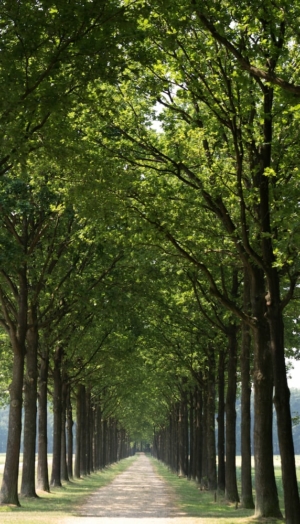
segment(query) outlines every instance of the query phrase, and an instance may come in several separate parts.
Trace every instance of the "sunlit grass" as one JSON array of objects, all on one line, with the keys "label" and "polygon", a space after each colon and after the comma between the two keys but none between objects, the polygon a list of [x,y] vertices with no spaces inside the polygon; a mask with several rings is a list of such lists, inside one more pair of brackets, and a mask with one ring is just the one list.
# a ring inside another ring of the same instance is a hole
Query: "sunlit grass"
[{"label": "sunlit grass", "polygon": [[[252,524],[261,523],[262,519],[254,519],[254,510],[247,510],[240,507],[236,508],[235,504],[230,504],[225,501],[223,495],[219,493],[216,494],[216,500],[214,492],[200,490],[198,485],[194,482],[178,477],[173,473],[164,465],[157,460],[153,459],[154,466],[157,471],[167,482],[170,486],[174,494],[174,498],[181,509],[190,517],[201,518],[201,524],[218,524],[247,523]],[[280,457],[274,457],[275,473],[280,503],[283,512],[283,493],[281,477]],[[283,521],[275,519],[263,519],[264,523],[278,524]],[[238,481],[240,484],[240,463],[237,458],[237,471]],[[300,461],[298,456],[296,461],[297,467],[298,478],[300,478]]]},{"label": "sunlit grass", "polygon": [[[82,479],[63,484],[63,488],[53,488],[50,494],[42,492],[38,493],[40,498],[32,500],[20,497],[21,508],[0,506],[0,524],[63,524],[65,518],[72,518],[76,516],[78,508],[85,503],[86,498],[100,487],[108,484],[120,473],[129,467],[136,457],[131,457],[111,466],[103,471],[95,473]],[[216,501],[214,492],[201,491],[195,482],[179,478],[168,470],[169,469],[154,459],[152,460],[160,475],[166,479],[174,495],[172,499],[187,515],[193,523],[210,524],[261,524],[262,520],[253,518],[253,510],[246,510],[239,507],[236,509],[234,504],[227,504],[221,494],[217,494]],[[281,479],[280,458],[274,457],[275,471],[281,505],[283,509],[283,496]],[[274,519],[263,519],[264,524],[282,524],[282,521]],[[296,457],[298,478],[300,479],[300,457]],[[237,468],[238,478],[240,478],[240,462],[237,456]],[[0,456],[0,464],[4,462],[5,455]]]}]

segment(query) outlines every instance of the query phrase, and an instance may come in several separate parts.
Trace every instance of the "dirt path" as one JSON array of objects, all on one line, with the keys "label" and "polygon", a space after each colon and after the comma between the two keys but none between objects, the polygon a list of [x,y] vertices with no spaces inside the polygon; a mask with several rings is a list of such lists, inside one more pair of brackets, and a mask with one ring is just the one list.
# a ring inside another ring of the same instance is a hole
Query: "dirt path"
[{"label": "dirt path", "polygon": [[189,518],[179,509],[166,484],[154,471],[149,458],[141,453],[133,464],[124,472],[114,479],[112,483],[96,491],[88,500],[85,506],[81,508],[80,514],[76,517],[64,519],[64,524],[132,524],[136,523],[145,524],[155,523],[160,524],[200,524],[202,519]]}]

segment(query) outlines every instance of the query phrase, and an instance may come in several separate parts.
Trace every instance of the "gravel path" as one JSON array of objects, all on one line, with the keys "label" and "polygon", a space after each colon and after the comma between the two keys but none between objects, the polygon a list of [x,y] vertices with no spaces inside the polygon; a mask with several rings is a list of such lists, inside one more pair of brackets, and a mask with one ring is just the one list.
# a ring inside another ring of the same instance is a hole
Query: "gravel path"
[{"label": "gravel path", "polygon": [[133,524],[137,523],[144,524],[200,524],[202,519],[189,518],[178,508],[167,485],[155,472],[147,455],[141,454],[133,464],[124,472],[115,478],[113,482],[95,492],[88,500],[84,507],[82,507],[78,517],[63,519],[63,524]]}]

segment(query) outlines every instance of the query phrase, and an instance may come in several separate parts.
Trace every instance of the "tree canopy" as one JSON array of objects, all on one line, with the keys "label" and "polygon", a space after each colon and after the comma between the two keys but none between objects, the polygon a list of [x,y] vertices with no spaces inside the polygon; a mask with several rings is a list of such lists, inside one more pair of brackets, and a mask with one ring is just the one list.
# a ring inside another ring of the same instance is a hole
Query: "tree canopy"
[{"label": "tree canopy", "polygon": [[[64,414],[54,424],[55,454],[52,483],[60,484],[60,435],[69,404],[76,405],[77,422],[91,421],[104,432],[128,432],[128,439],[154,441],[156,452],[182,474],[199,478],[211,489],[225,486],[228,500],[238,502],[235,473],[235,407],[237,388],[242,387],[242,412],[251,407],[246,392],[254,389],[256,484],[256,515],[280,517],[272,457],[272,390],[277,416],[287,522],[294,523],[300,507],[294,460],[291,414],[284,357],[298,356],[299,209],[299,7],[298,2],[213,2],[159,1],[77,0],[59,2],[43,0],[32,2],[3,1],[0,7],[1,30],[0,229],[0,321],[1,327],[0,354],[5,363],[1,372],[1,393],[10,390],[10,438],[1,495],[4,502],[18,503],[17,486],[18,464],[12,462],[20,448],[23,395],[28,437],[24,435],[25,450],[35,445],[37,388],[49,382],[56,414],[60,408]],[[214,424],[218,410],[219,479],[216,470]],[[209,456],[200,458],[197,437],[201,427],[206,428],[200,439]],[[21,488],[32,497],[35,493],[34,480]],[[78,450],[89,437],[77,430]],[[176,467],[172,461],[172,444],[178,455]],[[47,403],[47,387],[38,397]],[[178,431],[176,445],[172,440],[175,425]],[[84,459],[77,454],[77,472]],[[269,496],[261,488],[270,485]],[[226,480],[224,453],[226,440]]]}]

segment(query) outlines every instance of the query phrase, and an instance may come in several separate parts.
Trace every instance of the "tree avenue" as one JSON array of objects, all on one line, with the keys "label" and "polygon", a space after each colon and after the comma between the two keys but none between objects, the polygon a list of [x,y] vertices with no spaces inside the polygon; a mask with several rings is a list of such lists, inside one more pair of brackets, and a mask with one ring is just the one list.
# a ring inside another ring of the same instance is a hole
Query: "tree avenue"
[{"label": "tree avenue", "polygon": [[[0,291],[1,321],[11,348],[10,418],[5,470],[1,489],[1,503],[19,504],[18,479],[22,410],[25,414],[21,495],[36,497],[35,456],[37,399],[39,404],[38,431],[38,487],[43,490],[89,473],[131,453],[137,440],[152,442],[153,453],[179,475],[194,479],[205,489],[224,491],[226,500],[254,510],[257,517],[282,517],[273,465],[272,422],[274,403],[281,460],[286,523],[298,524],[300,509],[285,358],[297,344],[299,256],[299,161],[298,156],[299,114],[298,3],[285,2],[279,7],[272,2],[202,4],[198,1],[82,2],[4,2],[1,7],[3,23],[1,54],[3,58],[2,136],[0,194]],[[242,483],[240,495],[236,472],[236,399],[239,385],[241,392],[241,423]],[[47,394],[50,390],[54,417],[52,474],[49,482],[47,455]],[[255,495],[252,490],[250,400],[254,394],[254,423]],[[75,461],[73,465],[73,439],[76,430]]]}]

